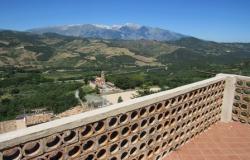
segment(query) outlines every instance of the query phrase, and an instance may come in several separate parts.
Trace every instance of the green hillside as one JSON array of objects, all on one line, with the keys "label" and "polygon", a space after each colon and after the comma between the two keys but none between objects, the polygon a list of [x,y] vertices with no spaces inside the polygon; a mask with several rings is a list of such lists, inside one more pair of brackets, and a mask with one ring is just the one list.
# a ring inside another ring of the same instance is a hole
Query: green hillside
[{"label": "green hillside", "polygon": [[105,71],[108,81],[112,82],[117,86],[123,89],[132,89],[137,87],[158,85],[163,89],[173,88],[182,85],[211,77],[218,73],[222,72],[226,73],[241,74],[250,76],[250,44],[246,43],[220,43],[205,41],[191,37],[173,41],[164,42],[145,40],[114,40],[92,39],[64,36],[52,33],[46,33],[42,35],[33,34],[26,32],[0,31],[0,120],[12,119],[26,111],[27,113],[35,108],[46,108],[57,113],[63,112],[79,103],[74,96],[75,90],[87,86],[84,82],[91,79],[100,74],[101,71]]}]

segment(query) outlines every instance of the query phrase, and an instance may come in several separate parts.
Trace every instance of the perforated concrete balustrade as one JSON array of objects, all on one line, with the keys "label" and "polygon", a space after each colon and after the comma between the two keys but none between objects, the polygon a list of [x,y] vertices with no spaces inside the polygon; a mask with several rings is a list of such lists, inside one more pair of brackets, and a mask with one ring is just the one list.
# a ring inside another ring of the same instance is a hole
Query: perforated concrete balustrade
[{"label": "perforated concrete balustrade", "polygon": [[235,88],[235,93],[233,107],[233,113],[232,117],[234,121],[239,121],[243,123],[247,123],[250,124],[250,78],[248,77],[239,77],[239,75],[236,79]]},{"label": "perforated concrete balustrade", "polygon": [[[72,116],[12,132],[0,135],[0,160],[17,160],[21,159],[52,160],[68,160],[72,159],[93,160],[153,160],[160,159],[175,150],[195,136],[205,130],[210,126],[220,120],[225,121],[230,121],[232,116],[232,108],[234,93],[234,88],[235,76],[221,74],[216,77],[170,90],[135,99],[125,102]],[[243,87],[248,87],[246,82]]]}]

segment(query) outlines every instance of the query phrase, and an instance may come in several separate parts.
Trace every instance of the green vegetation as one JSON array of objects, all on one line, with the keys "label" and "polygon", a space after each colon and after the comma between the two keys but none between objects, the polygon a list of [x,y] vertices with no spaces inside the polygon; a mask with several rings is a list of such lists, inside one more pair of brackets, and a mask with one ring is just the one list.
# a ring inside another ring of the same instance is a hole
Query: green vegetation
[{"label": "green vegetation", "polygon": [[119,96],[117,102],[119,103],[123,102],[123,100],[121,96]]},{"label": "green vegetation", "polygon": [[[118,87],[122,89],[130,89],[139,88],[138,94],[141,96],[150,94],[149,86],[159,85],[163,90],[176,87],[208,78],[214,76],[218,73],[225,73],[238,74],[250,76],[250,44],[246,43],[219,43],[201,40],[194,38],[184,38],[180,40],[171,42],[164,42],[144,40],[133,41],[123,40],[114,40],[86,39],[75,37],[68,37],[50,33],[41,35],[37,35],[24,32],[0,31],[0,120],[12,119],[25,111],[26,113],[35,108],[39,108],[44,107],[56,113],[62,112],[78,104],[77,100],[74,96],[76,90],[79,90],[79,96],[83,101],[85,95],[91,93],[100,93],[99,89],[92,89],[87,86],[87,82],[94,79],[101,71],[105,71],[107,81],[113,82]],[[148,58],[152,61],[142,61]]]},{"label": "green vegetation", "polygon": [[48,46],[24,46],[24,50],[25,48],[26,50],[34,52],[38,54],[37,59],[38,60],[42,61],[46,61],[50,59],[48,58],[51,58],[54,53],[54,49]]},{"label": "green vegetation", "polygon": [[79,96],[81,100],[85,101],[85,96],[88,94],[96,93],[96,90],[92,89],[90,86],[86,85],[82,86],[79,90]]},{"label": "green vegetation", "polygon": [[83,83],[75,82],[71,82],[63,83],[59,82],[55,83],[53,80],[44,78],[40,73],[31,73],[21,72],[15,71],[15,73],[9,73],[4,77],[4,80],[0,81],[1,90],[0,99],[0,120],[14,119],[18,114],[23,114],[24,110],[28,113],[35,108],[46,108],[57,113],[63,112],[73,106],[77,105],[78,103],[77,99],[74,96],[74,92],[83,85]]}]

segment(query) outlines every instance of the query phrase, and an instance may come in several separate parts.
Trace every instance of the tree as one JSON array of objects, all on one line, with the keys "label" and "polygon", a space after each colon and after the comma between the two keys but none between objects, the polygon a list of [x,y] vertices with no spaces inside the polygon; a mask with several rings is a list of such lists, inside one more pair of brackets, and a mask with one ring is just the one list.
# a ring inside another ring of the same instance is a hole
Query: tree
[{"label": "tree", "polygon": [[89,78],[84,78],[84,82],[87,86],[89,79]]},{"label": "tree", "polygon": [[97,85],[95,88],[95,90],[96,94],[100,94],[100,91]]},{"label": "tree", "polygon": [[85,101],[85,97],[86,93],[84,92],[83,88],[80,88],[79,91],[79,98],[84,101]]},{"label": "tree", "polygon": [[17,94],[21,91],[19,89],[15,88],[11,90],[11,94]]},{"label": "tree", "polygon": [[5,104],[9,104],[11,100],[8,98],[3,98],[1,103],[4,105]]},{"label": "tree", "polygon": [[0,96],[4,95],[4,93],[1,89],[0,92]]},{"label": "tree", "polygon": [[119,96],[117,102],[119,103],[123,102],[123,100],[121,96]]},{"label": "tree", "polygon": [[143,85],[143,86],[138,89],[140,90],[137,90],[137,96],[135,97],[139,97],[148,95],[154,93],[151,91],[150,90],[149,86],[145,85]]}]

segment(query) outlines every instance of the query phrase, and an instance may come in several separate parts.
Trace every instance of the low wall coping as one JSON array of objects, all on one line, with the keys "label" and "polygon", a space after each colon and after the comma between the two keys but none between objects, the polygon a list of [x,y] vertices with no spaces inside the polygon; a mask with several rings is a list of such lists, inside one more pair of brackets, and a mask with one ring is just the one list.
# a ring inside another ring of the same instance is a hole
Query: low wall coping
[{"label": "low wall coping", "polygon": [[14,131],[6,133],[0,135],[0,150],[20,144],[33,140],[39,139],[53,134],[62,131],[79,127],[89,123],[95,122],[115,115],[127,112],[162,101],[191,91],[217,82],[225,79],[228,75],[221,74],[215,77],[204,80],[186,85],[169,90],[160,92],[146,96],[137,98],[120,103],[97,109],[74,115],[56,120],[34,126]]}]

